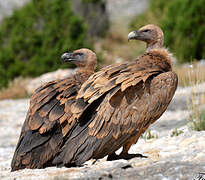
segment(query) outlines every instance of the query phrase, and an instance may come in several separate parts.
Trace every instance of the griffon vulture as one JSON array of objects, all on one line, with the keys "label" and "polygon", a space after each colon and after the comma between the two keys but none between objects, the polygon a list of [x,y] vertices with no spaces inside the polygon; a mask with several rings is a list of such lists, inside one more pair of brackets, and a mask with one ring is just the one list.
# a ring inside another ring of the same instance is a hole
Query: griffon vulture
[{"label": "griffon vulture", "polygon": [[[111,65],[104,68],[90,76],[88,80],[81,86],[75,101],[71,107],[71,111],[77,119],[77,123],[69,133],[65,145],[60,149],[60,153],[54,159],[53,164],[69,166],[80,165],[91,158],[98,159],[108,155],[108,159],[118,159],[120,158],[129,159],[137,156],[134,154],[127,154],[132,144],[136,143],[141,134],[153,123],[160,117],[167,108],[174,94],[177,87],[177,75],[173,72],[171,63],[172,57],[169,53],[163,46],[163,41],[164,37],[162,31],[158,26],[150,24],[143,27],[136,31],[129,33],[128,38],[130,40],[134,39],[144,41],[147,45],[146,52],[135,60],[131,62]],[[114,152],[123,146],[121,154],[117,156]]]},{"label": "griffon vulture", "polygon": [[73,76],[60,80],[52,81],[38,88],[32,96],[30,100],[30,106],[24,123],[21,132],[19,139],[12,161],[11,165],[12,171],[25,168],[42,168],[52,166],[52,161],[58,152],[65,142],[66,136],[69,131],[75,123],[70,107],[75,101],[76,96],[77,92],[80,88],[83,82],[85,82],[91,74],[93,74],[96,67],[97,59],[95,53],[88,49],[80,49],[70,53],[66,53],[61,56],[62,60],[66,62],[70,62],[76,64],[78,68],[76,72]]}]

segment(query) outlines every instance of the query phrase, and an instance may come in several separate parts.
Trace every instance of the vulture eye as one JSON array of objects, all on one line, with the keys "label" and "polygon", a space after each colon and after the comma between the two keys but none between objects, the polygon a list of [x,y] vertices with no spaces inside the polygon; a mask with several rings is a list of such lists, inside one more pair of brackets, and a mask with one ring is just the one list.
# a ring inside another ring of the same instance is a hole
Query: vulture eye
[{"label": "vulture eye", "polygon": [[75,54],[81,56],[84,54],[80,52],[78,53]]},{"label": "vulture eye", "polygon": [[151,32],[149,31],[151,30],[147,29],[142,32]]}]

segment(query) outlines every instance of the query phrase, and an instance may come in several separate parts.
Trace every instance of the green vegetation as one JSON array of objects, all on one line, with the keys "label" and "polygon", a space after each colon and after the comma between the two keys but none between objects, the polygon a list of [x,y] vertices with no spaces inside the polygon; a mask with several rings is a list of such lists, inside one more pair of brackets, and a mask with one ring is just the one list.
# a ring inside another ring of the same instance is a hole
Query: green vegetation
[{"label": "green vegetation", "polygon": [[198,111],[194,111],[192,115],[192,119],[191,120],[192,124],[192,128],[197,131],[204,131],[205,129],[205,111],[200,112]]},{"label": "green vegetation", "polygon": [[83,3],[102,3],[102,1],[100,0],[82,0]]},{"label": "green vegetation", "polygon": [[162,28],[165,34],[165,46],[169,47],[179,60],[181,62],[189,62],[195,60],[193,59],[199,60],[205,57],[205,0],[199,0],[195,1],[191,0],[174,0],[170,1],[158,0],[150,0],[150,6],[146,12],[141,15],[136,17],[131,23],[131,28],[138,28],[143,25],[150,23],[157,24]]},{"label": "green vegetation", "polygon": [[70,1],[52,0],[40,0],[42,1],[33,0],[27,4],[20,10],[16,10],[12,16],[4,19],[0,27],[0,88],[7,85],[8,81],[17,76],[37,76],[45,72],[52,71],[60,67],[68,67],[68,64],[62,65],[60,58],[61,54],[66,51],[73,50],[83,47],[90,47],[90,44],[85,43],[87,26],[82,19],[75,15],[71,10],[70,5]]},{"label": "green vegetation", "polygon": [[178,136],[184,132],[182,130],[178,130],[176,127],[172,132],[170,136],[172,137],[177,136]]},{"label": "green vegetation", "polygon": [[146,129],[146,131],[142,136],[142,138],[147,140],[152,139],[158,139],[158,135],[157,134],[153,134],[149,128],[147,131]]}]

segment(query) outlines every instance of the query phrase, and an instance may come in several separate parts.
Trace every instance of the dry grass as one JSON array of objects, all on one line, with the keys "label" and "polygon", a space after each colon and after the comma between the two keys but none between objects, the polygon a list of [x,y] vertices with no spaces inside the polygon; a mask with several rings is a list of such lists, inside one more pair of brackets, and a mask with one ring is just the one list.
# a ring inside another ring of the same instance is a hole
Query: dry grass
[{"label": "dry grass", "polygon": [[195,110],[192,115],[191,118],[191,123],[192,123],[191,125],[192,129],[196,130],[197,131],[204,131],[205,129],[205,110],[203,109],[204,110],[199,111],[201,110]]},{"label": "dry grass", "polygon": [[192,113],[190,117],[191,127],[193,130],[200,131],[205,130],[205,106],[204,108],[205,100],[205,93],[201,94],[195,93],[194,92],[192,89],[191,96],[191,102],[188,102],[187,104],[188,108]]},{"label": "dry grass", "polygon": [[199,93],[194,90],[196,85],[198,85],[203,82],[205,81],[205,66],[199,66],[197,62],[194,62],[194,63],[188,66],[175,67],[175,71],[177,72],[179,79],[179,85],[184,86],[190,86],[191,88],[191,94],[188,98],[187,96],[187,108],[188,108],[190,112],[192,112],[191,117],[190,115],[191,128],[198,131],[205,130],[205,111],[204,107],[205,101],[205,94],[203,93]]},{"label": "dry grass", "polygon": [[179,81],[179,86],[183,86],[182,87],[186,86],[190,86],[198,84],[205,81],[205,66],[198,66],[196,62],[192,64],[194,65],[187,66],[189,65],[185,66],[181,65],[182,66],[176,66],[174,67],[174,71],[177,73]]},{"label": "dry grass", "polygon": [[190,117],[191,124],[191,128],[197,131],[200,131],[205,130],[205,106],[204,108],[205,100],[205,94],[202,94],[194,93],[192,90],[191,95],[191,103],[188,102],[187,104],[188,108],[192,113]]},{"label": "dry grass", "polygon": [[7,99],[13,99],[24,98],[28,97],[28,95],[26,91],[25,86],[29,80],[30,79],[17,78],[16,79],[10,82],[7,88],[5,88],[0,90],[0,100]]}]

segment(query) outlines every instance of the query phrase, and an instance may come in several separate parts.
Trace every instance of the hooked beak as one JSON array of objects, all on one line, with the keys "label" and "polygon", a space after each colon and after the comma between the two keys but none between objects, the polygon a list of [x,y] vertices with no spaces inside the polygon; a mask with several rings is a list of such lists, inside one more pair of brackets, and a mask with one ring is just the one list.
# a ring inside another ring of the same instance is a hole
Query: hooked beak
[{"label": "hooked beak", "polygon": [[61,60],[65,62],[72,62],[76,60],[74,56],[73,57],[73,53],[65,53],[61,56]]},{"label": "hooked beak", "polygon": [[134,39],[141,39],[141,35],[142,35],[139,31],[135,30],[137,31],[133,31],[128,34],[128,41]]}]

